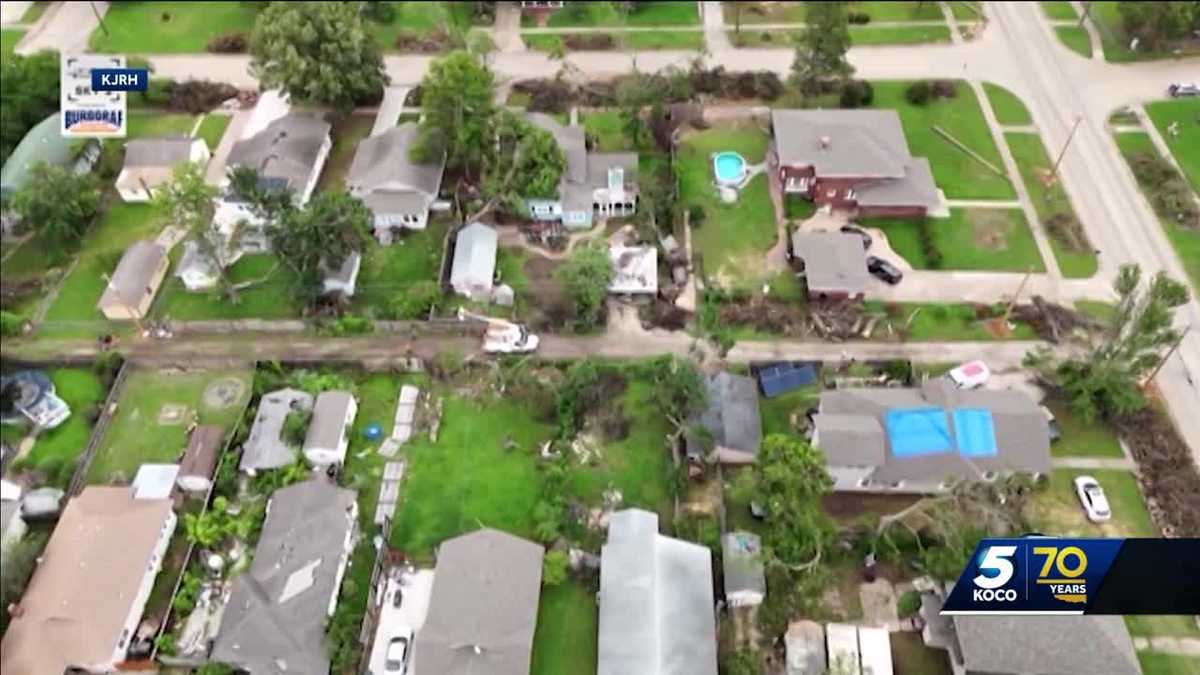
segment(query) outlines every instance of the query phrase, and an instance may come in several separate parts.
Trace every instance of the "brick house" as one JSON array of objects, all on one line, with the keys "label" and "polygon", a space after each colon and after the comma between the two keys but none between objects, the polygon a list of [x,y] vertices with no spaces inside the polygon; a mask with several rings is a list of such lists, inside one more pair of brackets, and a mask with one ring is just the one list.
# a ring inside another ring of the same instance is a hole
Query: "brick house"
[{"label": "brick house", "polygon": [[933,180],[928,160],[910,155],[897,112],[893,110],[807,110],[777,109],[772,111],[772,124],[779,182],[785,194],[796,194],[812,201],[817,205],[856,211],[859,216],[920,218],[940,209],[942,198]]}]

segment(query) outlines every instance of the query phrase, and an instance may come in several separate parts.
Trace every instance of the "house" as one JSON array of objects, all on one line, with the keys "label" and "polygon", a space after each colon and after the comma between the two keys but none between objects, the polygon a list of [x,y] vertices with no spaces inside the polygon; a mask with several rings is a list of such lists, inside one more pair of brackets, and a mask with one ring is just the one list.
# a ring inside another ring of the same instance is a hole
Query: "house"
[{"label": "house", "polygon": [[706,409],[693,420],[704,430],[697,434],[694,423],[686,436],[687,454],[692,461],[703,460],[711,451],[719,462],[727,464],[742,464],[755,462],[762,436],[757,387],[755,379],[722,371],[706,377]]},{"label": "house", "polygon": [[[0,175],[0,202],[7,204],[11,196],[31,181],[33,166],[42,163],[68,169],[77,174],[89,173],[100,156],[101,146],[99,139],[81,140],[63,137],[61,133],[59,113],[54,113],[29,130],[4,163]],[[7,211],[1,215],[3,235],[9,235],[16,221]]]},{"label": "house", "polygon": [[356,291],[356,282],[360,271],[362,259],[361,254],[355,251],[344,256],[342,264],[335,270],[323,265],[324,275],[322,282],[322,290],[325,295],[337,294],[345,298],[353,297]]},{"label": "house", "polygon": [[224,437],[223,428],[211,425],[199,425],[192,431],[180,465],[177,481],[179,489],[191,495],[205,495],[209,490],[220,459]]},{"label": "house", "polygon": [[780,184],[785,194],[795,194],[812,201],[817,205],[856,211],[861,216],[921,218],[942,209],[942,198],[933,180],[928,160],[911,156],[898,114],[893,110],[852,109],[822,110],[774,109],[772,113],[774,145]]},{"label": "house", "polygon": [[172,497],[180,470],[179,464],[151,463],[144,463],[139,466],[131,485],[136,499],[168,499]]},{"label": "house", "polygon": [[292,414],[306,416],[313,408],[313,397],[305,392],[293,389],[282,389],[265,394],[261,398],[252,427],[243,446],[239,469],[251,475],[260,470],[284,467],[295,462],[297,447],[283,437],[285,421]]},{"label": "house", "polygon": [[166,247],[148,240],[139,240],[126,249],[109,280],[96,308],[109,320],[130,320],[139,321],[145,318],[164,278],[169,264]]},{"label": "house", "polygon": [[825,631],[821,624],[808,620],[802,620],[790,623],[784,636],[786,659],[786,675],[824,675],[827,671],[827,662],[825,642]]},{"label": "house", "polygon": [[1057,675],[1141,675],[1142,671],[1123,617],[1111,615],[1010,616],[992,615],[940,615],[945,595],[936,589],[922,594],[920,614],[925,624],[921,635],[927,647],[946,649],[955,673],[962,675],[1024,675],[1028,673],[1053,673]]},{"label": "house", "polygon": [[180,279],[187,291],[192,292],[202,292],[216,289],[220,276],[220,272],[217,261],[202,248],[195,240],[183,241],[183,253],[176,267],[175,276]]},{"label": "house", "polygon": [[7,673],[62,673],[70,667],[93,672],[111,672],[125,657],[177,522],[169,499],[136,499],[128,486],[89,486],[67,503],[22,598],[14,611],[0,648],[0,671]]},{"label": "house", "polygon": [[422,230],[426,227],[430,210],[438,200],[445,163],[445,153],[433,163],[418,163],[411,160],[410,155],[418,137],[418,126],[414,123],[405,123],[390,129],[381,134],[371,136],[360,142],[346,178],[348,192],[362,200],[374,215],[373,226],[375,238],[383,245],[391,245],[398,229]]},{"label": "house", "polygon": [[114,185],[125,202],[145,202],[150,200],[155,189],[171,180],[176,167],[187,162],[202,164],[207,163],[211,155],[203,139],[186,137],[139,138],[127,142],[123,167]]},{"label": "house", "polygon": [[803,269],[809,298],[814,300],[841,299],[861,300],[870,282],[865,253],[861,238],[854,234],[839,232],[808,232],[796,230],[790,240],[793,259]]},{"label": "house", "polygon": [[729,607],[741,607],[761,604],[766,594],[766,585],[761,540],[758,535],[743,530],[725,533],[721,538],[725,598]]},{"label": "house", "polygon": [[70,407],[64,400],[57,396],[54,384],[42,371],[25,370],[6,375],[0,376],[0,391],[5,392],[0,410],[0,424],[23,424],[28,423],[39,429],[51,429],[57,427],[71,415]]},{"label": "house", "polygon": [[224,611],[210,657],[212,661],[231,665],[251,675],[328,675],[330,666],[324,629],[336,606],[339,590],[356,534],[357,503],[355,491],[337,487],[321,475],[274,491],[268,504],[267,514],[249,569],[234,579],[230,599]]},{"label": "house", "polygon": [[612,513],[609,519],[607,541],[602,547],[599,603],[598,675],[716,675],[718,671],[711,553],[706,547],[658,534],[658,514],[639,509],[627,509]]},{"label": "house", "polygon": [[304,456],[312,464],[318,466],[339,465],[344,462],[349,440],[348,435],[349,429],[355,418],[357,410],[357,402],[351,393],[343,391],[324,391],[317,395],[303,448]]},{"label": "house", "polygon": [[21,539],[28,528],[21,514],[21,500],[22,488],[18,484],[5,480],[0,480],[0,561],[2,561],[9,546]]},{"label": "house", "polygon": [[545,113],[526,113],[525,117],[528,122],[548,132],[554,137],[564,156],[566,167],[561,177],[556,196],[548,198],[526,197],[524,204],[532,220],[559,223],[569,229],[588,229],[596,218],[631,216],[635,212],[638,198],[638,158],[636,153],[629,152],[611,153],[587,152],[584,129],[576,125],[564,126]]},{"label": "house", "polygon": [[948,490],[956,482],[963,480],[992,480],[1004,474],[1044,474],[1050,470],[1049,431],[1047,420],[1037,403],[1024,393],[1010,390],[961,390],[940,377],[917,388],[849,388],[822,392],[811,442],[825,453],[834,491],[933,493]]},{"label": "house", "polygon": [[450,284],[455,292],[476,301],[485,301],[491,297],[495,272],[498,237],[496,230],[478,221],[464,227],[457,233],[450,275]]},{"label": "house", "polygon": [[438,547],[436,568],[426,618],[414,648],[411,672],[445,675],[529,675],[533,641],[538,610],[544,550],[540,545],[491,528],[484,528],[445,541]]},{"label": "house", "polygon": [[612,244],[609,250],[613,272],[613,276],[608,288],[609,293],[621,295],[656,295],[658,290],[658,263],[657,248],[653,246],[628,246],[620,244]]}]

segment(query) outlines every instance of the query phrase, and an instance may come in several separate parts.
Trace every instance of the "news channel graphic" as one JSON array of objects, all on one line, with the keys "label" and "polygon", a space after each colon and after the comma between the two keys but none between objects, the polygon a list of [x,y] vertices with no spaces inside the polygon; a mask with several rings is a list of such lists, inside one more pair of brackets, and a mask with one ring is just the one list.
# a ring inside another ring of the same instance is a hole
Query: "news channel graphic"
[{"label": "news channel graphic", "polygon": [[979,544],[944,605],[942,614],[1157,614],[1200,615],[1200,539],[1091,539],[1030,536],[1022,538],[986,539]]},{"label": "news channel graphic", "polygon": [[99,55],[64,55],[60,59],[60,103],[61,135],[65,138],[125,138],[127,131],[127,91],[146,91],[148,84],[148,69],[126,68],[125,56]]}]

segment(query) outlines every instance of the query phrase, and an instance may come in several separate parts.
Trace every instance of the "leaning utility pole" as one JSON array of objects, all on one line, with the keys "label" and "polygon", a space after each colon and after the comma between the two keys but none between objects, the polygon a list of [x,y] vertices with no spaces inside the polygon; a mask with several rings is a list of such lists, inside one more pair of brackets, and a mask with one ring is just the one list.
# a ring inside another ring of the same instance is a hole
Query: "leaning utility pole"
[{"label": "leaning utility pole", "polygon": [[1010,301],[1006,309],[1003,320],[1004,324],[1008,324],[1013,310],[1021,294],[1034,271],[1034,267],[1030,266],[1023,278],[1015,294]]},{"label": "leaning utility pole", "polygon": [[1064,157],[1067,150],[1079,126],[1083,119],[1082,115],[1077,115],[1075,122],[1070,132],[1051,169],[1050,178],[1051,176],[1051,184],[1056,179],[1059,166]]},{"label": "leaning utility pole", "polygon": [[90,2],[88,3],[97,19],[99,26],[105,35],[106,37],[110,35],[103,18],[97,9],[94,2]]},{"label": "leaning utility pole", "polygon": [[1143,387],[1147,386],[1153,381],[1157,374],[1178,348],[1191,328],[1190,324],[1181,332],[1164,357],[1159,362],[1143,383]]}]

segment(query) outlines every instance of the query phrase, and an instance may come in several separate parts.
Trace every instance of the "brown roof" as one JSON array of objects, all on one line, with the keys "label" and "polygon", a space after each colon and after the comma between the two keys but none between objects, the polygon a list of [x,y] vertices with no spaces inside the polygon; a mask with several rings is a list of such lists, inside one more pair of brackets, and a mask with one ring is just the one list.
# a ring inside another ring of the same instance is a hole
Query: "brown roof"
[{"label": "brown roof", "polygon": [[19,616],[14,616],[0,646],[0,672],[18,674],[59,674],[68,667],[110,663],[128,614],[142,609],[133,606],[159,537],[172,515],[172,501],[165,499],[135,500],[129,487],[91,486],[68,502],[21,601]]},{"label": "brown roof", "polygon": [[211,478],[216,468],[222,445],[224,433],[221,427],[206,425],[196,426],[192,433],[180,465],[179,476],[202,476],[206,478]]}]

